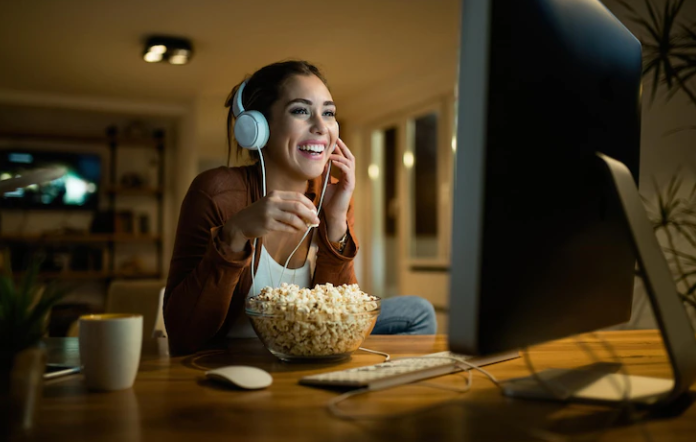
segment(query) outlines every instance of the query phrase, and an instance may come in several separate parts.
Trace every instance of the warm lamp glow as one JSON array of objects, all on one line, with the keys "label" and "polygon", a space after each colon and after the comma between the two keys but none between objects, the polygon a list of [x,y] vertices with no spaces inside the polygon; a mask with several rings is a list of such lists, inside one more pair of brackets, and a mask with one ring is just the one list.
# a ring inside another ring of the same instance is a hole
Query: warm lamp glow
[{"label": "warm lamp glow", "polygon": [[403,163],[405,167],[409,169],[413,167],[415,163],[415,158],[412,152],[405,152],[403,156]]},{"label": "warm lamp glow", "polygon": [[370,179],[374,181],[378,179],[380,174],[380,170],[379,166],[375,164],[371,164],[368,168],[368,175]]},{"label": "warm lamp glow", "polygon": [[150,62],[158,62],[162,61],[163,58],[161,53],[151,52],[147,52],[143,57],[145,61]]},{"label": "warm lamp glow", "polygon": [[171,64],[178,65],[187,64],[193,54],[192,44],[188,39],[176,37],[158,36],[152,36],[147,39],[143,53],[143,59],[147,62],[167,62]]}]

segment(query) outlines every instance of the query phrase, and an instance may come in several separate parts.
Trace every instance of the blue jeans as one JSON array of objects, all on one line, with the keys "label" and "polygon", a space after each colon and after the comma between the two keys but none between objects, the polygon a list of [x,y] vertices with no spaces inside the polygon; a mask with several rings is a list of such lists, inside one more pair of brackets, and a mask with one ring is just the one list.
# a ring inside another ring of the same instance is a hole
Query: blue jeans
[{"label": "blue jeans", "polygon": [[435,334],[437,329],[437,323],[434,309],[430,302],[418,296],[398,296],[386,299],[383,299],[381,303],[381,311],[378,317],[374,328],[371,334],[405,334],[410,335],[423,334]]}]

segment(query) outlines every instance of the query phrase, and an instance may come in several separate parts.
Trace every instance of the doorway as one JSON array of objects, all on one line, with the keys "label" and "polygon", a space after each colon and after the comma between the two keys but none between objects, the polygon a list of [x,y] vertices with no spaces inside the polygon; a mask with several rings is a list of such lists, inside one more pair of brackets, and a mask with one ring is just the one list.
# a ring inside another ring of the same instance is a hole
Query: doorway
[{"label": "doorway", "polygon": [[387,297],[412,294],[421,296],[432,302],[437,311],[446,313],[449,282],[449,267],[451,220],[451,191],[453,182],[454,138],[454,100],[448,97],[375,124],[369,130],[370,165],[368,171],[371,183],[371,265],[373,290],[378,296]]}]

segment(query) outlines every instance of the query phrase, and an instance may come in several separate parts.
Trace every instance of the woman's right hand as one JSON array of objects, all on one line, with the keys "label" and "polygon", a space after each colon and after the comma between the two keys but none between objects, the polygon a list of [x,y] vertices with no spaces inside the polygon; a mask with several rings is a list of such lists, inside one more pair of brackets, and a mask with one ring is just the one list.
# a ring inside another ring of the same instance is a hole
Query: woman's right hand
[{"label": "woman's right hand", "polygon": [[221,240],[229,244],[233,251],[239,251],[243,250],[248,240],[264,236],[270,232],[276,231],[293,233],[306,231],[309,224],[319,224],[319,220],[315,206],[304,194],[298,192],[273,190],[266,196],[241,210],[231,218],[227,222],[223,227]]}]

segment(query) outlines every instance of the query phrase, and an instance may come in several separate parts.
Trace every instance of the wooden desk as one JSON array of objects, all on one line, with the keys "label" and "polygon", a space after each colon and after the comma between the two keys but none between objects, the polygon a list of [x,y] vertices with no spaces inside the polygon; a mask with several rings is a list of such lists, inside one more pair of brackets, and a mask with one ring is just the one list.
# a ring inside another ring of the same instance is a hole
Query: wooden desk
[{"label": "wooden desk", "polygon": [[[305,374],[378,363],[383,357],[358,351],[349,362],[337,365],[292,365],[279,362],[255,340],[243,340],[228,350],[212,351],[188,357],[144,359],[133,389],[107,393],[87,392],[81,374],[46,382],[36,428],[29,440],[74,441],[199,441],[203,440],[250,441],[446,441],[543,440],[533,436],[535,429],[542,429],[576,439],[603,430],[598,440],[615,441],[641,441],[640,426],[621,417],[605,430],[606,424],[618,413],[597,407],[516,400],[503,397],[497,388],[480,374],[475,373],[472,391],[463,394],[417,385],[404,386],[353,398],[341,404],[343,411],[376,414],[411,410],[415,413],[407,418],[358,421],[345,421],[331,416],[324,404],[339,393],[298,385],[298,379]],[[601,332],[633,374],[668,377],[670,372],[659,336],[655,331]],[[252,391],[232,390],[204,380],[202,369],[234,364],[256,365],[272,373],[275,383],[266,390]],[[442,336],[372,336],[364,343],[365,347],[390,353],[393,357],[438,352],[446,349],[446,338]],[[572,338],[532,348],[530,354],[537,370],[553,367],[577,367],[593,362]],[[696,405],[676,417],[649,420],[643,425],[655,441],[671,440],[692,441],[696,438]],[[51,363],[78,358],[76,340],[68,338],[49,342]],[[522,358],[487,367],[500,380],[529,374]],[[597,338],[584,334],[581,339],[604,360],[613,361]],[[462,387],[465,379],[460,374],[438,378],[427,383]],[[442,403],[440,407],[416,414],[419,409]]]}]

